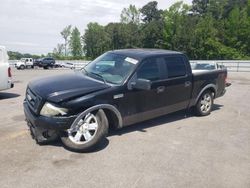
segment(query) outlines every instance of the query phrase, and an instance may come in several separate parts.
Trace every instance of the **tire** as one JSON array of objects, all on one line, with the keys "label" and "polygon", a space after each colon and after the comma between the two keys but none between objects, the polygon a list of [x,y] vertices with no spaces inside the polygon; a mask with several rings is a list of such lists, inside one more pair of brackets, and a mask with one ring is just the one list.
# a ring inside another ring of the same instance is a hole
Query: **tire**
[{"label": "tire", "polygon": [[23,66],[22,64],[20,67],[21,70],[24,70],[25,68],[24,64]]},{"label": "tire", "polygon": [[198,101],[195,107],[195,109],[196,115],[201,116],[206,116],[210,114],[213,106],[213,95],[211,91],[207,90],[203,92]]},{"label": "tire", "polygon": [[[103,110],[98,110],[98,111],[94,113],[92,112],[88,114],[77,123],[78,125],[80,122],[80,126],[71,132],[68,130],[61,135],[61,140],[65,147],[70,150],[72,151],[81,152],[89,152],[94,150],[105,138],[108,132],[108,121],[106,116]],[[97,127],[94,131],[95,126],[89,127],[90,123],[88,122],[92,122],[91,125],[97,124]],[[88,130],[83,129],[85,124],[89,128],[85,128]],[[90,130],[91,127],[93,130]],[[83,132],[86,131],[85,133]],[[88,137],[87,139],[85,138]]]}]

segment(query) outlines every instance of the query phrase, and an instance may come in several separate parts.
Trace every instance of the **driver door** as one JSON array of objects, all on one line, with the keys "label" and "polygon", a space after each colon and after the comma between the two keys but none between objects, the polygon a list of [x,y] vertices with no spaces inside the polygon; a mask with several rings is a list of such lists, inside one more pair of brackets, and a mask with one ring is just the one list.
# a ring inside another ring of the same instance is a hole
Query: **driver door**
[{"label": "driver door", "polygon": [[146,90],[132,89],[127,92],[124,97],[124,102],[123,106],[124,106],[126,110],[123,115],[124,119],[123,118],[124,125],[129,125],[141,121],[147,120],[157,116],[161,113],[161,107],[165,106],[162,100],[165,100],[166,94],[165,87],[161,84],[163,84],[163,80],[166,74],[166,68],[164,65],[164,59],[159,57],[155,58],[151,58],[142,62],[142,65],[137,68],[137,70],[131,79],[145,79],[151,81],[151,90]]}]

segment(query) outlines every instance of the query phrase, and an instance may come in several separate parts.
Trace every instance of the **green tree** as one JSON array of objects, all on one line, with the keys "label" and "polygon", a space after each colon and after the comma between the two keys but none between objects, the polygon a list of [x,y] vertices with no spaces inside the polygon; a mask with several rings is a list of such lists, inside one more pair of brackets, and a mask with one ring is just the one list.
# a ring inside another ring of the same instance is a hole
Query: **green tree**
[{"label": "green tree", "polygon": [[84,45],[84,49],[86,56],[92,59],[95,58],[100,55],[104,52],[108,50],[109,50],[110,39],[108,34],[105,30],[105,28],[97,23],[89,23],[87,26],[87,30],[86,28],[85,33],[83,36]]},{"label": "green tree", "polygon": [[141,27],[141,32],[138,34],[141,35],[141,39],[142,47],[147,48],[162,48],[164,43],[164,39],[163,34],[164,30],[163,11],[157,8],[158,2],[156,1],[152,1],[143,6],[140,10],[140,11],[142,15],[142,21],[144,22]]},{"label": "green tree", "polygon": [[140,40],[138,32],[139,32],[139,26],[131,22],[127,24],[121,23],[110,23],[106,26],[105,27],[105,31],[108,33],[110,41],[109,48],[110,49],[116,49],[133,48],[140,47]]},{"label": "green tree", "polygon": [[72,32],[71,35],[69,43],[70,49],[71,49],[71,53],[74,58],[80,58],[82,55],[82,48],[81,39],[81,35],[78,29],[76,28],[78,27],[75,27]]},{"label": "green tree", "polygon": [[126,30],[126,24],[118,23],[109,23],[106,27],[105,25],[105,30],[107,33],[109,37],[110,41],[109,45],[109,49],[115,50],[113,49],[121,49],[126,47],[127,43],[127,38],[125,28]]},{"label": "green tree", "polygon": [[[164,11],[157,7],[157,1],[153,1],[148,3],[138,10],[134,5],[130,5],[128,8],[124,8],[121,14],[121,22],[117,23],[109,23],[105,26],[102,26],[97,23],[89,23],[82,38],[84,46],[83,48],[86,56],[92,59],[98,56],[108,50],[128,48],[162,48],[175,50],[184,52],[192,59],[243,59],[250,58],[250,0],[193,0],[192,6],[188,6],[182,2],[177,2]],[[139,22],[140,14],[142,19]]]},{"label": "green tree", "polygon": [[142,42],[142,47],[145,48],[163,48],[164,44],[164,38],[163,33],[164,25],[163,21],[157,20],[159,21],[155,20],[149,23],[144,25],[144,29],[143,27],[141,34]]},{"label": "green tree", "polygon": [[247,8],[246,6],[244,9],[240,10],[241,9],[237,6],[234,7],[229,14],[228,18],[225,23],[225,36],[226,40],[225,42],[226,44],[235,48],[239,50],[243,53],[250,55],[250,29],[250,17],[248,13],[249,3]]},{"label": "green tree", "polygon": [[226,18],[235,7],[238,7],[240,10],[245,8],[247,6],[248,2],[248,0],[227,0],[227,3],[224,9],[224,13]]},{"label": "green tree", "polygon": [[196,14],[202,15],[206,13],[207,13],[208,3],[209,5],[209,0],[193,0],[192,3],[192,11]]},{"label": "green tree", "polygon": [[192,49],[192,45],[191,43],[193,39],[193,31],[197,21],[197,17],[196,16],[192,16],[192,17],[188,15],[190,8],[187,4],[182,4],[184,3],[180,1],[172,5],[169,9],[164,11],[164,20],[165,24],[164,31],[164,46],[169,49],[183,51],[183,52],[187,52]]},{"label": "green tree", "polygon": [[64,40],[64,44],[65,56],[67,56],[67,51],[68,41],[71,34],[71,30],[72,26],[70,25],[67,26],[62,30],[60,34],[61,34]]},{"label": "green tree", "polygon": [[22,58],[30,58],[37,59],[41,57],[42,56],[27,53],[23,54],[19,52],[9,51],[8,50],[8,55],[10,60],[20,60]]},{"label": "green tree", "polygon": [[211,13],[214,18],[218,20],[219,23],[219,20],[223,19],[225,15],[225,11],[224,11],[226,6],[228,2],[228,0],[210,0],[207,8],[207,12]]},{"label": "green tree", "polygon": [[64,48],[64,44],[57,44],[57,47],[53,49],[53,57],[58,58],[56,59],[61,59],[61,58],[63,55]]},{"label": "green tree", "polygon": [[194,32],[195,37],[194,48],[195,49],[194,56],[195,59],[207,59],[211,58],[211,55],[209,54],[214,54],[211,52],[213,49],[206,45],[206,42],[211,39],[214,40],[216,40],[217,30],[214,26],[214,20],[211,14],[199,20],[198,24],[197,24],[195,29]]},{"label": "green tree", "polygon": [[158,2],[156,1],[152,1],[148,3],[141,8],[140,11],[142,14],[142,20],[144,23],[148,23],[154,20],[159,20],[163,17],[162,16],[163,11],[158,9],[157,4],[158,6]]},{"label": "green tree", "polygon": [[129,5],[129,7],[127,8],[123,8],[121,15],[120,14],[121,20],[120,18],[121,22],[122,23],[126,23],[124,24],[132,23],[138,25],[140,22],[140,11],[137,9],[135,5]]}]

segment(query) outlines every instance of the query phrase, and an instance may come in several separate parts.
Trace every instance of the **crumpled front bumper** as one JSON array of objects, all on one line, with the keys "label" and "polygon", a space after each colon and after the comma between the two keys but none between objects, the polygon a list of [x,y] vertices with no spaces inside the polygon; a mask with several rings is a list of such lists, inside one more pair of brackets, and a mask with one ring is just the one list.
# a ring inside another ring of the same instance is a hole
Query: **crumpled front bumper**
[{"label": "crumpled front bumper", "polygon": [[26,118],[27,123],[30,129],[32,137],[39,143],[41,143],[49,141],[53,138],[54,140],[55,134],[57,134],[61,131],[69,129],[71,125],[74,121],[76,117],[77,116],[61,117],[47,117],[34,114],[30,109],[27,103],[27,101],[24,101],[23,105],[24,109],[24,113]]}]

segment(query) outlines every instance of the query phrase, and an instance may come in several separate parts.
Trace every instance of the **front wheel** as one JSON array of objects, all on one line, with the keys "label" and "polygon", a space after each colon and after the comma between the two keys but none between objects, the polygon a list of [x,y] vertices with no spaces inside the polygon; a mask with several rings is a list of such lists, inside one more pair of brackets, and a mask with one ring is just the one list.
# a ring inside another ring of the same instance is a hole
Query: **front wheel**
[{"label": "front wheel", "polygon": [[21,70],[24,70],[25,68],[24,64],[23,66],[22,64],[20,67]]},{"label": "front wheel", "polygon": [[105,137],[108,131],[108,121],[106,116],[103,110],[98,110],[97,112],[93,112],[89,113],[84,117],[78,121],[75,127],[68,130],[61,135],[61,139],[63,143],[66,147],[67,148],[73,151],[82,152],[92,151]]},{"label": "front wheel", "polygon": [[211,91],[208,90],[204,92],[199,99],[195,107],[196,113],[199,116],[204,116],[209,115],[212,109],[213,103],[213,95]]}]

